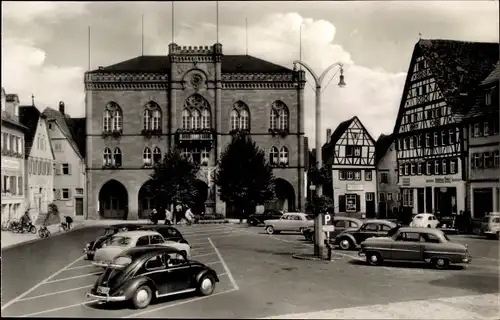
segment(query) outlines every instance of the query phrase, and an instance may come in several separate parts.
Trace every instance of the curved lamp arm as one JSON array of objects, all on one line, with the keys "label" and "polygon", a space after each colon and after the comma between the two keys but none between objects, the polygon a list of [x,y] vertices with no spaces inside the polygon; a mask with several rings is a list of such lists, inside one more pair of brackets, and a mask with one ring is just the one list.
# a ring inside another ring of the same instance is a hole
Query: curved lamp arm
[{"label": "curved lamp arm", "polygon": [[298,64],[304,67],[313,77],[315,81],[317,89],[319,86],[320,88],[322,82],[324,78],[327,74],[333,67],[338,66],[341,68],[343,67],[343,63],[339,62],[337,62],[331,65],[323,72],[319,78],[318,77],[311,67],[310,67],[305,63],[304,62],[299,60],[295,60],[292,64]]}]

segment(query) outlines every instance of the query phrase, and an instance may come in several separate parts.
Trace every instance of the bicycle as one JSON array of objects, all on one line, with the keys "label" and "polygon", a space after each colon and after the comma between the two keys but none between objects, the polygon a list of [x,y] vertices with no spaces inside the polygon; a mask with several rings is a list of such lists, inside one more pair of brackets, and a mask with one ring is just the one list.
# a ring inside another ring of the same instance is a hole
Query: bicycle
[{"label": "bicycle", "polygon": [[14,220],[12,221],[11,221],[7,229],[7,231],[14,232],[12,233],[17,233],[19,229],[20,223],[19,221]]},{"label": "bicycle", "polygon": [[36,227],[34,226],[32,222],[28,222],[24,224],[20,224],[18,228],[18,232],[21,233],[29,232],[30,233],[35,234],[37,231]]},{"label": "bicycle", "polygon": [[1,230],[4,231],[9,231],[9,225],[11,221],[12,220],[9,220],[5,221],[2,225]]},{"label": "bicycle", "polygon": [[48,229],[46,225],[44,225],[46,224],[42,225],[38,231],[38,233],[40,237],[41,238],[45,238],[50,236],[51,234],[51,233]]}]

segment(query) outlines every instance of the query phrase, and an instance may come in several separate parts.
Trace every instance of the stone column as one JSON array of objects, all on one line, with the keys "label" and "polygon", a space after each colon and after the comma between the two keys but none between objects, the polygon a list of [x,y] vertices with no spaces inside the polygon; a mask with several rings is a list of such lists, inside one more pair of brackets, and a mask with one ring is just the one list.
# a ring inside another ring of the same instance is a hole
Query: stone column
[{"label": "stone column", "polygon": [[432,212],[429,213],[435,213],[436,210],[437,212],[437,201],[435,193],[436,191],[436,187],[432,187]]},{"label": "stone column", "polygon": [[139,211],[138,194],[139,190],[136,190],[136,188],[129,188],[127,191],[131,190],[128,193],[128,205],[127,220],[138,220],[138,209]]}]

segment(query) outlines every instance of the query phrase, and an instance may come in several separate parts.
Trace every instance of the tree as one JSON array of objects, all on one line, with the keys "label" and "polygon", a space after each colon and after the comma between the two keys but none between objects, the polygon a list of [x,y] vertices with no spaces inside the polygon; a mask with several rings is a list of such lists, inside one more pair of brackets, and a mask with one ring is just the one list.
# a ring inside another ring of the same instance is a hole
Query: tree
[{"label": "tree", "polygon": [[219,189],[219,195],[222,201],[227,203],[231,203],[238,212],[240,216],[240,223],[246,213],[247,209],[259,205],[263,205],[265,202],[274,198],[274,189],[272,168],[266,161],[264,151],[259,148],[248,136],[239,134],[234,137],[231,142],[224,151],[219,162],[219,167],[215,175],[215,182]]},{"label": "tree", "polygon": [[170,205],[179,203],[185,205],[191,206],[194,202],[197,195],[197,189],[195,185],[195,181],[199,170],[199,166],[188,158],[182,155],[177,151],[166,153],[163,160],[155,165],[153,173],[150,174],[151,180],[147,186],[148,190],[153,196],[156,203],[166,208]]},{"label": "tree", "polygon": [[315,217],[316,216],[321,213],[325,213],[333,208],[334,204],[333,200],[329,197],[324,195],[320,196],[314,195],[308,201],[306,205],[307,211],[313,213]]}]

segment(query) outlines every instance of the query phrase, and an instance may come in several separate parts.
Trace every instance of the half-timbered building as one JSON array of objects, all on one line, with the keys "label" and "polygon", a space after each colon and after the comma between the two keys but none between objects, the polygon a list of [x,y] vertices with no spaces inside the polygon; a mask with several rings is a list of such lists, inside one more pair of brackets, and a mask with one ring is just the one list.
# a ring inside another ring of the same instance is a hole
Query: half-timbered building
[{"label": "half-timbered building", "polygon": [[369,217],[374,217],[377,211],[376,204],[376,199],[377,185],[376,181],[375,142],[359,119],[356,116],[339,124],[323,148],[322,152],[325,165],[330,167],[332,171],[333,197],[335,204],[335,213],[345,213],[353,215],[357,213],[365,213]]},{"label": "half-timbered building", "polygon": [[467,169],[466,163],[467,147],[467,137],[462,134],[462,116],[472,107],[474,98],[472,93],[480,82],[489,74],[498,58],[498,43],[477,43],[443,40],[427,40],[421,39],[415,46],[411,60],[394,132],[397,142],[398,184],[402,190],[403,209],[414,213],[433,212],[442,215],[449,215],[466,209],[466,191]]},{"label": "half-timbered building", "polygon": [[294,70],[248,55],[224,55],[221,43],[202,47],[183,47],[171,43],[168,54],[157,56],[140,56],[105,67],[100,67],[85,74],[86,105],[86,155],[88,190],[88,204],[87,209],[89,218],[107,218],[130,219],[145,218],[155,205],[147,187],[154,163],[162,158],[166,153],[175,149],[190,157],[201,166],[197,183],[198,191],[193,211],[231,215],[233,206],[220,201],[213,179],[215,169],[222,152],[235,133],[243,131],[264,150],[273,169],[278,200],[268,205],[281,210],[294,211],[303,209],[304,203],[304,104],[305,71]]},{"label": "half-timbered building", "polygon": [[486,213],[495,211],[496,212],[500,211],[500,145],[499,122],[499,92],[500,64],[497,64],[495,69],[481,84],[476,105],[472,109],[467,115],[466,120],[467,125],[465,130],[469,141],[468,159],[469,169],[469,183],[468,194],[470,201],[470,210],[473,218],[483,218]]}]

